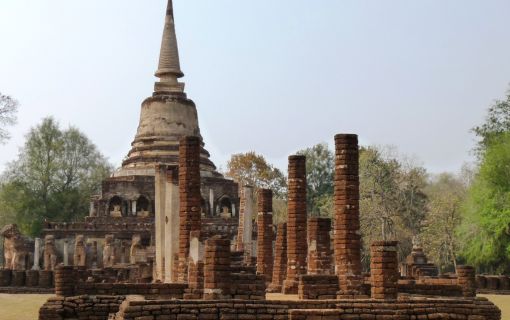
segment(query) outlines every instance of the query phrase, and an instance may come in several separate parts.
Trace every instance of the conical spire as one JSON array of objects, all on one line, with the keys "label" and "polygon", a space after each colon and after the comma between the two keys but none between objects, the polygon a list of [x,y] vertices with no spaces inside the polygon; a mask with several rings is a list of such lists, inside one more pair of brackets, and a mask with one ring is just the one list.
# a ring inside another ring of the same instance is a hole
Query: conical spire
[{"label": "conical spire", "polygon": [[184,83],[179,83],[177,79],[183,77],[184,75],[180,68],[180,64],[179,57],[173,10],[173,5],[172,0],[168,0],[165,22],[161,47],[160,52],[159,64],[158,69],[155,74],[156,77],[160,78],[160,81],[155,83],[155,93],[182,93],[184,90]]}]

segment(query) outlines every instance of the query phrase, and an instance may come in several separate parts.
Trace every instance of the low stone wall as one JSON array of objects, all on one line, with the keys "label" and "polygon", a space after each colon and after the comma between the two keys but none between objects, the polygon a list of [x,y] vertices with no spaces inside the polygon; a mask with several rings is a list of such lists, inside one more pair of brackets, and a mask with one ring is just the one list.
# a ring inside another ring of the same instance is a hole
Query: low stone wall
[{"label": "low stone wall", "polygon": [[164,284],[160,283],[148,284],[123,284],[121,283],[117,284],[95,283],[78,283],[75,287],[75,295],[107,295],[111,296],[122,295],[141,295],[151,297],[163,297],[171,299],[183,299],[184,292],[187,287],[187,284]]},{"label": "low stone wall", "polygon": [[266,283],[266,279],[264,275],[242,274],[231,274],[231,284],[230,293],[234,299],[247,300],[265,300]]},{"label": "low stone wall", "polygon": [[463,292],[462,287],[456,284],[451,283],[450,281],[446,281],[445,283],[441,283],[441,281],[426,281],[404,280],[399,280],[397,287],[399,293],[428,296],[458,297],[463,297]]},{"label": "low stone wall", "polygon": [[226,300],[196,301],[124,301],[114,320],[161,320],[165,319],[180,320],[228,320],[251,319],[280,320],[311,320],[322,319],[326,320],[347,319],[384,319],[391,320],[418,319],[501,320],[501,310],[485,299],[480,298],[476,299],[412,299],[386,300],[348,300],[326,301],[253,301]]},{"label": "low stone wall", "polygon": [[26,287],[0,287],[0,293],[7,294],[54,294],[55,290],[52,288],[27,287]]},{"label": "low stone wall", "polygon": [[37,271],[33,270],[21,271],[15,271],[4,269],[0,269],[0,291],[5,292],[39,292],[37,291],[47,292],[54,287],[53,280],[53,271]]},{"label": "low stone wall", "polygon": [[486,275],[476,275],[476,282],[478,290],[477,289],[478,293],[493,294],[501,294],[510,295],[510,276],[500,276],[494,275],[496,276]]},{"label": "low stone wall", "polygon": [[107,320],[111,314],[117,313],[121,304],[126,298],[123,296],[79,296],[75,297],[59,297],[51,298],[39,309],[39,320],[62,320],[69,319],[92,320]]},{"label": "low stone wall", "polygon": [[332,275],[302,275],[299,282],[298,291],[299,299],[308,300],[322,300],[335,299],[338,291],[339,291],[339,281],[338,276]]}]

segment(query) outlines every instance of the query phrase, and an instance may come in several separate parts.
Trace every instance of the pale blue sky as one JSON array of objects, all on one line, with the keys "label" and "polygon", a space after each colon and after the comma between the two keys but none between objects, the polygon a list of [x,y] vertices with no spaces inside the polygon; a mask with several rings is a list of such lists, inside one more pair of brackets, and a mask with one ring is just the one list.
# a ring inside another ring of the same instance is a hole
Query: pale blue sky
[{"label": "pale blue sky", "polygon": [[[322,141],[331,142],[335,132],[357,132],[364,144],[395,145],[400,152],[417,158],[431,171],[457,170],[469,159],[474,139],[469,129],[482,121],[487,107],[494,99],[503,97],[510,81],[510,0],[429,0],[425,1],[397,0],[348,1],[340,0],[174,0],[177,29],[187,93],[197,104],[202,132],[216,165],[223,165],[232,153],[256,150],[284,170],[288,154]],[[21,103],[18,125],[12,129],[13,139],[0,149],[0,168],[14,158],[26,132],[45,116],[52,115],[64,125],[72,124],[84,131],[111,161],[118,165],[127,152],[136,131],[141,101],[152,93],[164,16],[166,0],[0,0],[0,92],[14,95]]]}]

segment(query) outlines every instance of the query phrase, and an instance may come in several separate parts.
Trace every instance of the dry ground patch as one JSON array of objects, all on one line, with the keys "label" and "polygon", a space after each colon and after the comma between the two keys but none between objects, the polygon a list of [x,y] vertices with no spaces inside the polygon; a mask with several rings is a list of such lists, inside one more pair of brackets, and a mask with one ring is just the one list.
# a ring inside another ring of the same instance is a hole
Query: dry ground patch
[{"label": "dry ground patch", "polygon": [[[18,295],[0,294],[0,320],[38,320],[38,310],[51,295]],[[497,305],[503,311],[502,320],[510,320],[510,296],[482,295]],[[267,298],[274,300],[286,299],[284,295],[271,295]],[[292,300],[297,299],[297,296],[291,296],[286,298]]]},{"label": "dry ground patch", "polygon": [[487,298],[499,307],[502,311],[502,320],[510,320],[510,295],[479,295]]},{"label": "dry ground patch", "polygon": [[38,320],[38,310],[51,295],[22,295],[0,294],[0,320]]}]

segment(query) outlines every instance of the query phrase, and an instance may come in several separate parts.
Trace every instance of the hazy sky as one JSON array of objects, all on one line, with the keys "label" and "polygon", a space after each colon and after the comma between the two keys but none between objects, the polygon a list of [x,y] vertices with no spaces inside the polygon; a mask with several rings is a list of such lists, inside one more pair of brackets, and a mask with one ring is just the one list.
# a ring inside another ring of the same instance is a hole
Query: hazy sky
[{"label": "hazy sky", "polygon": [[[458,170],[465,161],[469,161],[474,138],[469,129],[483,120],[487,108],[494,99],[502,98],[510,82],[510,0],[369,0],[174,0],[178,36],[187,94],[197,103],[202,134],[216,164],[223,167],[231,153],[255,150],[284,170],[288,154],[323,141],[331,143],[335,133],[358,133],[363,144],[394,145],[402,153],[415,157],[433,172]],[[84,131],[106,156],[117,166],[128,151],[137,127],[141,101],[152,93],[164,18],[166,0],[0,0],[0,92],[12,95],[20,101],[19,124],[12,129],[13,140],[0,148],[0,169],[15,158],[28,130],[46,116],[53,115],[63,126],[74,125]]]}]

